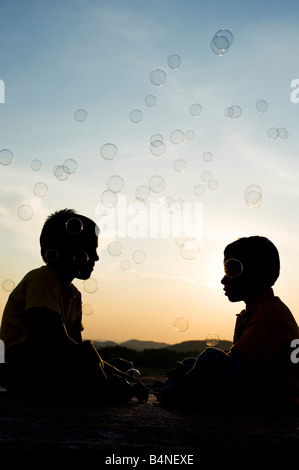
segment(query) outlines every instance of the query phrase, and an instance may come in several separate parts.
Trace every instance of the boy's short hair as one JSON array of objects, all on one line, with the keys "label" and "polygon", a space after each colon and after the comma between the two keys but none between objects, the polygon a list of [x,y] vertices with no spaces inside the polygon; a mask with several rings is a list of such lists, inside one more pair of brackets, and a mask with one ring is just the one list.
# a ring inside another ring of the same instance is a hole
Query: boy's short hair
[{"label": "boy's short hair", "polygon": [[99,234],[99,229],[95,222],[85,216],[76,213],[76,211],[72,209],[64,209],[55,212],[48,216],[43,226],[40,236],[40,241],[41,253],[43,260],[47,263],[55,258],[54,253],[58,254],[72,249],[72,247],[76,247],[84,240],[94,234],[96,238]]},{"label": "boy's short hair", "polygon": [[225,259],[232,258],[238,259],[242,263],[244,271],[250,275],[254,275],[257,279],[268,287],[273,286],[279,276],[280,270],[280,260],[278,251],[274,244],[267,238],[262,236],[251,236],[249,237],[245,237],[238,239],[227,246],[224,251]]}]

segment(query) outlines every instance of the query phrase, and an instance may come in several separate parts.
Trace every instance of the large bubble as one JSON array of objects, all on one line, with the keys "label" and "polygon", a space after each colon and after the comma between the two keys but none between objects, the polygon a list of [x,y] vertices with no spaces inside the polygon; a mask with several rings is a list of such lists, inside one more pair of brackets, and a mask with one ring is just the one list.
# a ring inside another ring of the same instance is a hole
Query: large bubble
[{"label": "large bubble", "polygon": [[117,148],[114,144],[110,143],[106,143],[101,147],[100,152],[101,156],[106,160],[112,160],[117,157]]},{"label": "large bubble", "polygon": [[17,211],[18,216],[20,220],[24,221],[28,221],[31,219],[32,219],[34,212],[32,207],[28,204],[24,204],[20,205]]},{"label": "large bubble", "polygon": [[42,198],[42,197],[46,197],[48,193],[48,187],[46,183],[42,182],[39,182],[35,184],[33,188],[33,191],[36,196]]},{"label": "large bubble", "polygon": [[157,86],[162,86],[165,82],[167,78],[167,76],[165,72],[163,70],[159,69],[154,69],[150,74],[150,79],[151,83]]},{"label": "large bubble", "polygon": [[120,192],[124,187],[125,183],[122,177],[118,175],[113,175],[108,179],[107,184],[108,189],[113,192],[116,193]]},{"label": "large bubble", "polygon": [[257,208],[261,206],[263,201],[262,192],[262,188],[258,185],[250,185],[245,189],[244,194],[244,198],[247,205],[251,208]]},{"label": "large bubble", "polygon": [[175,319],[174,323],[174,327],[176,331],[181,332],[186,332],[189,327],[189,321],[183,317],[179,317]]},{"label": "large bubble", "polygon": [[0,164],[7,166],[13,162],[14,156],[11,150],[7,149],[4,149],[0,150]]},{"label": "large bubble", "polygon": [[181,57],[177,54],[173,54],[169,56],[167,62],[170,68],[175,69],[176,69],[180,66],[182,61]]}]

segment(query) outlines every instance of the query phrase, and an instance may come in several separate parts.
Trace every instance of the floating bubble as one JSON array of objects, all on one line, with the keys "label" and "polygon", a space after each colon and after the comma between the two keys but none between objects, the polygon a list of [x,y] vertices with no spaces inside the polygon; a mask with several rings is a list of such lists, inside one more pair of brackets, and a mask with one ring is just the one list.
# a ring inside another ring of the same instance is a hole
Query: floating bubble
[{"label": "floating bubble", "polygon": [[216,32],[213,38],[210,43],[211,50],[215,53],[215,54],[220,56],[225,54],[229,49],[233,41],[233,34],[228,30],[224,28]]},{"label": "floating bubble", "polygon": [[122,246],[120,242],[116,241],[113,241],[109,243],[108,248],[107,248],[110,255],[114,256],[118,256],[121,254],[122,250]]},{"label": "floating bubble", "polygon": [[234,39],[233,34],[230,30],[223,28],[222,28],[215,33],[214,38],[218,36],[225,37],[229,42],[229,47],[232,44]]},{"label": "floating bubble", "polygon": [[20,220],[24,221],[28,221],[32,218],[34,213],[33,209],[30,205],[26,204],[24,204],[18,207],[17,213]]},{"label": "floating bubble", "polygon": [[278,138],[279,136],[278,129],[274,127],[272,127],[268,129],[267,134],[269,138],[269,139],[274,140]]},{"label": "floating bubble", "polygon": [[108,189],[108,190],[103,191],[101,195],[101,201],[102,203],[105,207],[110,208],[115,207],[115,204],[116,206],[118,200],[117,195],[116,193]]},{"label": "floating bubble", "polygon": [[201,173],[201,177],[202,181],[207,182],[211,180],[212,179],[212,175],[210,171],[206,170]]},{"label": "floating bubble", "polygon": [[174,327],[176,331],[181,332],[186,332],[189,327],[189,321],[183,317],[179,317],[175,319],[174,323]]},{"label": "floating bubble", "polygon": [[282,139],[287,139],[289,134],[287,130],[284,128],[279,128],[277,129],[278,133],[278,137]]},{"label": "floating bubble", "polygon": [[45,257],[48,263],[49,262],[53,262],[57,261],[57,260],[59,256],[58,251],[55,249],[49,248],[51,249],[47,249],[45,253]]},{"label": "floating bubble", "polygon": [[38,171],[40,170],[42,166],[42,162],[38,159],[34,159],[34,161],[33,159],[31,163],[31,167],[34,171]]},{"label": "floating bubble", "polygon": [[150,139],[151,144],[152,143],[156,141],[164,142],[164,139],[162,135],[158,133],[154,134],[153,134]]},{"label": "floating bubble", "polygon": [[117,148],[114,144],[110,143],[106,143],[101,147],[100,152],[101,156],[106,160],[113,160],[117,155]]},{"label": "floating bubble", "polygon": [[195,132],[192,130],[187,130],[185,133],[185,137],[189,140],[193,140],[195,137]]},{"label": "floating bubble", "polygon": [[157,86],[162,86],[165,82],[167,78],[167,76],[165,72],[163,70],[159,69],[154,69],[150,74],[150,79],[151,83]]},{"label": "floating bubble", "polygon": [[57,180],[58,179],[60,181],[65,181],[68,179],[69,175],[68,168],[63,165],[56,165],[53,169],[53,173]]},{"label": "floating bubble", "polygon": [[156,140],[150,143],[150,150],[153,155],[156,156],[160,156],[164,155],[166,151],[166,147],[163,141],[161,140]]},{"label": "floating bubble", "polygon": [[85,303],[84,305],[83,303],[82,309],[82,313],[87,316],[91,315],[94,311],[93,306],[91,304],[87,303]]},{"label": "floating bubble", "polygon": [[210,43],[210,47],[213,52],[217,55],[219,56],[223,56],[224,54],[228,52],[229,48],[225,49],[219,49],[215,46],[214,42],[214,38],[213,38]]},{"label": "floating bubble", "polygon": [[125,183],[122,177],[117,175],[113,175],[108,179],[107,184],[108,189],[113,192],[116,193],[120,192],[124,187]]},{"label": "floating bubble", "polygon": [[214,347],[219,343],[220,339],[219,337],[216,333],[212,332],[214,333],[210,333],[206,336],[205,341],[208,347]]},{"label": "floating bubble", "polygon": [[245,189],[244,194],[244,198],[247,205],[252,208],[257,208],[261,206],[263,201],[262,196],[262,190],[260,186],[256,185],[250,185]]},{"label": "floating bubble", "polygon": [[243,270],[243,266],[241,262],[238,259],[232,258],[230,259],[229,259],[224,262],[224,271],[226,276],[230,278],[234,278],[238,277],[242,274]]},{"label": "floating bubble", "polygon": [[14,156],[11,150],[7,149],[4,149],[0,150],[0,164],[7,166],[13,162]]},{"label": "floating bubble", "polygon": [[194,103],[189,107],[189,111],[192,116],[196,117],[200,115],[202,111],[202,106],[198,103]]},{"label": "floating bubble", "polygon": [[186,170],[187,164],[185,160],[183,159],[179,159],[174,162],[174,169],[178,172],[184,172]]},{"label": "floating bubble", "polygon": [[83,109],[77,109],[74,114],[74,117],[77,122],[84,122],[87,118],[87,111]]},{"label": "floating bubble", "polygon": [[153,176],[149,179],[149,187],[151,191],[155,193],[159,193],[163,191],[165,187],[165,181],[161,176],[157,175]]},{"label": "floating bubble", "polygon": [[171,143],[175,144],[175,145],[179,144],[183,142],[185,138],[185,135],[183,131],[178,129],[173,131],[172,131],[170,135],[170,139]]},{"label": "floating bubble", "polygon": [[96,279],[91,277],[89,278],[83,282],[83,287],[86,292],[91,293],[95,293],[98,289],[98,283]]},{"label": "floating bubble", "polygon": [[208,152],[204,152],[202,156],[203,161],[208,162],[212,161],[213,157],[213,154],[212,153],[207,151]]},{"label": "floating bubble", "polygon": [[121,269],[125,271],[132,269],[131,268],[131,262],[128,260],[122,260],[121,265]]},{"label": "floating bubble", "polygon": [[187,238],[184,243],[180,248],[180,253],[182,257],[183,258],[187,260],[192,260],[198,257],[200,253],[200,247],[199,242],[197,239],[193,238]]},{"label": "floating bubble", "polygon": [[182,233],[181,234],[177,234],[175,238],[175,241],[176,245],[181,246],[183,246],[188,239],[188,236],[186,234]]},{"label": "floating bubble", "polygon": [[240,117],[242,113],[242,111],[241,107],[237,105],[234,105],[226,109],[227,115],[227,117],[233,118],[231,119],[236,119]]},{"label": "floating bubble", "polygon": [[208,181],[208,188],[212,190],[214,190],[218,189],[219,185],[218,181],[213,179],[212,179]]},{"label": "floating bubble", "polygon": [[136,250],[132,255],[132,260],[133,258],[134,263],[139,264],[141,264],[145,262],[146,256],[144,251],[140,250]]},{"label": "floating bubble", "polygon": [[145,98],[145,104],[149,107],[153,107],[155,106],[157,102],[157,98],[153,95],[147,95]]},{"label": "floating bubble", "polygon": [[77,217],[72,217],[66,221],[66,228],[67,232],[71,235],[77,235],[82,232],[83,228],[83,223],[81,219]]},{"label": "floating bubble", "polygon": [[143,113],[142,111],[138,109],[134,109],[129,113],[129,117],[132,122],[134,123],[138,123],[142,121],[143,117]]},{"label": "floating bubble", "polygon": [[126,374],[134,378],[136,378],[140,376],[141,375],[139,370],[134,368],[130,368],[130,369],[126,371]]},{"label": "floating bubble", "polygon": [[229,48],[230,44],[229,40],[224,36],[220,35],[216,35],[213,39],[213,44],[215,47],[217,49],[221,51],[227,50]]},{"label": "floating bubble", "polygon": [[63,164],[64,170],[66,173],[73,174],[77,171],[78,164],[76,160],[72,159],[66,159]]},{"label": "floating bubble", "polygon": [[176,54],[173,54],[169,56],[167,62],[170,68],[175,69],[177,69],[181,64],[182,60],[180,56]]},{"label": "floating bubble", "polygon": [[73,259],[76,265],[80,266],[84,266],[88,263],[89,259],[89,255],[85,252],[83,251],[79,251],[75,253]]},{"label": "floating bubble", "polygon": [[205,187],[203,185],[199,184],[197,185],[193,188],[193,191],[195,195],[200,197],[201,196],[205,193]]},{"label": "floating bubble", "polygon": [[47,184],[42,182],[39,182],[35,184],[33,188],[33,193],[38,197],[46,197],[48,193],[48,188]]},{"label": "floating bubble", "polygon": [[261,113],[265,113],[268,109],[268,103],[264,100],[258,100],[256,103],[256,107],[257,111]]},{"label": "floating bubble", "polygon": [[15,287],[15,283],[14,281],[10,279],[7,279],[3,281],[2,286],[3,290],[5,290],[7,292],[12,292]]},{"label": "floating bubble", "polygon": [[146,206],[146,202],[145,200],[141,200],[136,198],[133,202],[132,204],[135,210],[140,211],[144,210]]},{"label": "floating bubble", "polygon": [[147,199],[150,195],[150,190],[149,186],[143,185],[141,185],[136,189],[135,194],[136,198],[143,201],[147,200]]}]

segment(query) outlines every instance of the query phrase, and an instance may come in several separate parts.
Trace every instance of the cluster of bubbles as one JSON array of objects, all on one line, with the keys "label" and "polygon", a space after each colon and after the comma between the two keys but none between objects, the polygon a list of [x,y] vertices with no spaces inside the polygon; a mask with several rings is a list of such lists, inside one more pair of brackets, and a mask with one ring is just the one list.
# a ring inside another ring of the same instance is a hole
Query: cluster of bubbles
[{"label": "cluster of bubbles", "polygon": [[[186,318],[182,317],[177,317],[174,321],[173,325],[176,331],[181,333],[187,331],[189,327],[189,322]],[[219,343],[220,339],[218,334],[214,332],[207,334],[206,338],[205,339],[206,344],[210,347],[214,347]]]},{"label": "cluster of bubbles", "polygon": [[221,29],[216,32],[210,43],[210,47],[211,49],[216,55],[221,56],[227,53],[234,40],[233,34],[229,30],[225,29]]},{"label": "cluster of bubbles", "polygon": [[[209,190],[214,190],[218,189],[219,185],[218,180],[214,179],[212,174],[210,170],[203,170],[201,174],[201,178],[202,182],[198,184],[193,187],[193,192],[197,197],[201,197],[205,194],[206,186],[202,183],[206,183],[206,184]],[[213,161],[213,155],[210,151],[206,151],[202,154],[202,158],[205,163],[209,163]]]},{"label": "cluster of bubbles", "polygon": [[179,248],[181,257],[186,260],[193,260],[197,258],[200,254],[200,249],[201,249],[199,240],[194,237],[190,237],[187,235],[183,233],[179,234],[177,234],[174,239],[175,243]]},{"label": "cluster of bubbles", "polygon": [[267,134],[270,140],[282,139],[284,140],[288,138],[289,134],[287,130],[284,128],[282,127],[278,128],[272,127],[268,129]]},{"label": "cluster of bubbles", "polygon": [[107,183],[107,189],[102,192],[101,197],[101,202],[106,208],[110,209],[116,205],[118,201],[118,193],[121,192],[125,185],[125,183],[122,177],[118,175],[113,175],[107,180],[106,185]]},{"label": "cluster of bubbles", "polygon": [[[115,241],[110,242],[107,248],[108,253],[112,256],[117,257],[121,255],[123,251],[123,249],[122,244],[117,240],[113,240]],[[144,263],[146,259],[146,254],[143,250],[139,249],[136,249],[132,254],[131,258],[134,263],[139,265]],[[120,264],[120,266],[122,270],[127,271],[131,269],[132,265],[132,263],[130,259],[123,259]]]},{"label": "cluster of bubbles", "polygon": [[261,206],[263,202],[262,188],[258,185],[253,184],[255,185],[250,185],[245,189],[244,194],[244,200],[248,207],[253,208],[257,208]]},{"label": "cluster of bubbles", "polygon": [[224,112],[225,116],[231,118],[231,119],[235,119],[239,118],[242,114],[242,110],[240,106],[238,105],[232,105],[232,106],[225,108]]},{"label": "cluster of bubbles", "polygon": [[56,179],[60,181],[66,181],[69,177],[69,176],[77,172],[78,165],[76,160],[72,158],[67,158],[62,164],[58,164],[54,166],[52,172]]}]

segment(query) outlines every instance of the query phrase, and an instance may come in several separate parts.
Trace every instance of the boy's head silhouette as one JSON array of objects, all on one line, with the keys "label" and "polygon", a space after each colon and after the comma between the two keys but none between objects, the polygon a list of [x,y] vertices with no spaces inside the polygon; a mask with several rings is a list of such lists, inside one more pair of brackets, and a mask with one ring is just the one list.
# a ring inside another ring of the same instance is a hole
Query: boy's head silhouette
[{"label": "boy's head silhouette", "polygon": [[259,236],[252,236],[238,239],[226,247],[224,251],[224,263],[225,275],[221,281],[224,286],[225,295],[233,302],[242,301],[249,303],[258,295],[273,286],[279,276],[280,268],[280,262],[278,250],[270,240],[265,237]]},{"label": "boy's head silhouette", "polygon": [[90,219],[70,209],[65,209],[52,213],[46,220],[41,232],[40,239],[41,255],[46,264],[51,265],[57,272],[60,276],[70,280],[74,278],[85,279],[89,278],[94,267],[95,262],[99,260],[97,252],[99,229],[97,225]]}]

